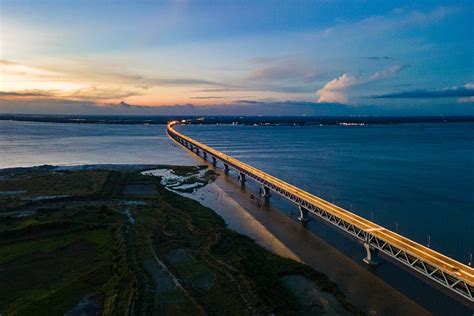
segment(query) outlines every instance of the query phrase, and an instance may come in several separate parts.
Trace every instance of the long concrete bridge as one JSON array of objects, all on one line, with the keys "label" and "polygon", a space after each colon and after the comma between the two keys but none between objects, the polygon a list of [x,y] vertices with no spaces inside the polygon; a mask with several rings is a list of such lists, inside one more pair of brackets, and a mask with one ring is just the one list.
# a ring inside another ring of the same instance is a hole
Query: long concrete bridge
[{"label": "long concrete bridge", "polygon": [[407,266],[417,273],[426,277],[468,300],[474,303],[474,269],[470,267],[396,233],[340,207],[279,179],[195,140],[176,131],[173,127],[181,122],[174,121],[167,124],[167,131],[170,137],[185,147],[206,159],[211,158],[215,166],[218,161],[222,162],[226,173],[232,168],[239,173],[239,179],[243,184],[248,177],[261,185],[260,194],[267,200],[273,191],[298,205],[300,212],[299,220],[307,222],[309,213],[333,225],[360,240],[366,251],[366,257],[362,260],[368,264],[376,264],[373,253],[380,252]]}]

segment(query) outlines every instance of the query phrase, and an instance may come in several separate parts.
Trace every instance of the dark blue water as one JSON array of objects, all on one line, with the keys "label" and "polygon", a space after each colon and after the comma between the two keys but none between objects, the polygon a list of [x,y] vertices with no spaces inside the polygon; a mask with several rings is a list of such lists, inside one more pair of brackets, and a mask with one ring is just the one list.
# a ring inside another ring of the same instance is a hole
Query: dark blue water
[{"label": "dark blue water", "polygon": [[415,124],[352,126],[311,126],[307,127],[273,126],[194,125],[177,128],[186,134],[213,147],[321,197],[376,222],[425,245],[431,240],[430,247],[467,264],[469,252],[474,251],[474,123],[458,123],[453,124]]}]

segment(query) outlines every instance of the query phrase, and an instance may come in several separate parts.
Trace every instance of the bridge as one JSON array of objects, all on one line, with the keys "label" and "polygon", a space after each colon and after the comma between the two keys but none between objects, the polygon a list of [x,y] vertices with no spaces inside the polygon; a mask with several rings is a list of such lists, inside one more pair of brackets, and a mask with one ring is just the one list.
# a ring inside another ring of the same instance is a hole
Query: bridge
[{"label": "bridge", "polygon": [[374,254],[378,252],[392,258],[427,278],[468,300],[474,303],[474,269],[442,254],[385,228],[377,224],[316,196],[223,153],[178,132],[173,127],[181,122],[174,121],[167,124],[167,133],[174,140],[198,155],[202,153],[203,159],[211,158],[214,166],[219,161],[223,163],[226,175],[232,167],[239,175],[239,179],[243,184],[248,177],[261,185],[260,193],[265,199],[269,199],[272,191],[297,204],[300,212],[299,220],[303,222],[308,220],[309,213],[331,224],[358,239],[366,250],[366,257],[362,260],[368,264],[376,264]]}]

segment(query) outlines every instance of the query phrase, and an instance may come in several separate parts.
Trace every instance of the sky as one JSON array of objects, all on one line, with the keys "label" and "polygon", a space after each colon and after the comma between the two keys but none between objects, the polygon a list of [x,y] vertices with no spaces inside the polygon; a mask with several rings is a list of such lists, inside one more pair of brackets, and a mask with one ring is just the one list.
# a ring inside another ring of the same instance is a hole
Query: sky
[{"label": "sky", "polygon": [[0,0],[0,113],[79,114],[156,114],[321,115],[474,115],[474,1],[353,1],[349,0],[279,1],[176,0],[172,1],[31,0]]}]

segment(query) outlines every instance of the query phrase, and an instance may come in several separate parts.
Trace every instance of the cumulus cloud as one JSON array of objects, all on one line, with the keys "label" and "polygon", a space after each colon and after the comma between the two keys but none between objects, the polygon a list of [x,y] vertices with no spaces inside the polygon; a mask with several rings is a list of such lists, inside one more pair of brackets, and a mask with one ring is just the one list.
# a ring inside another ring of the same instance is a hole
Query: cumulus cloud
[{"label": "cumulus cloud", "polygon": [[317,102],[321,103],[325,102],[348,103],[348,97],[346,91],[349,87],[361,84],[361,80],[355,76],[351,76],[347,74],[343,74],[343,75],[337,78],[332,80],[324,85],[322,89],[320,89],[316,92],[317,98]]},{"label": "cumulus cloud", "polygon": [[374,73],[366,78],[348,75],[349,74],[344,74],[339,77],[328,82],[320,89],[316,91],[317,102],[321,103],[323,102],[338,103],[349,103],[348,90],[352,87],[364,85],[373,82],[393,77],[400,72],[410,66],[408,65],[396,65]]}]

